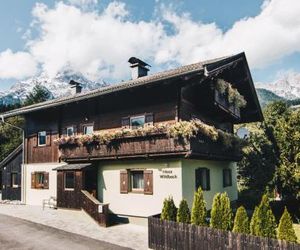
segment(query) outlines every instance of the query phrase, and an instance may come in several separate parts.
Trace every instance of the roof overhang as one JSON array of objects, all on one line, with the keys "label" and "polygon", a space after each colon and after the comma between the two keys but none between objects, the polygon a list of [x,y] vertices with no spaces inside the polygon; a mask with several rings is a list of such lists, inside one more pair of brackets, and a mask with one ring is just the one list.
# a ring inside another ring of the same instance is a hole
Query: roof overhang
[{"label": "roof overhang", "polygon": [[53,169],[53,170],[60,171],[67,171],[82,170],[86,168],[90,167],[93,165],[90,163],[77,163],[72,164],[69,164],[58,167]]}]

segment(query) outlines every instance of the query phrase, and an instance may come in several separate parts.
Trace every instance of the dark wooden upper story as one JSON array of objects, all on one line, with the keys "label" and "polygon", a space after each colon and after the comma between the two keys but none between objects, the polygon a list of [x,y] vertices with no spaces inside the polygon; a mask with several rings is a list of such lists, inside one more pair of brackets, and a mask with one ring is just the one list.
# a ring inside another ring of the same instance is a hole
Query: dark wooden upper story
[{"label": "dark wooden upper story", "polygon": [[[156,124],[163,123],[171,124],[183,120],[199,119],[208,124],[228,132],[233,133],[233,124],[262,120],[262,115],[244,53],[235,56],[200,64],[187,66],[165,73],[142,77],[134,81],[130,81],[88,94],[79,94],[75,96],[28,107],[4,114],[7,117],[20,114],[25,116],[26,124],[25,130],[26,138],[26,147],[25,159],[27,163],[54,162],[62,160],[78,160],[82,161],[92,159],[102,160],[121,158],[144,157],[165,157],[170,156],[199,157],[203,158],[237,160],[238,152],[225,149],[221,143],[205,142],[195,139],[190,140],[184,145],[178,144],[175,140],[164,135],[156,135],[139,138],[124,138],[116,148],[110,148],[106,145],[101,145],[94,148],[89,148],[81,146],[74,146],[59,148],[53,141],[59,137],[66,136],[68,128],[72,128],[75,135],[84,134],[87,127],[92,126],[95,132],[120,129],[120,128],[130,126],[130,119],[134,117],[144,117],[146,123]],[[246,107],[240,109],[232,107],[216,90],[216,79],[223,79],[232,84],[245,99],[247,103]],[[39,146],[39,132],[44,132],[45,141]]]}]

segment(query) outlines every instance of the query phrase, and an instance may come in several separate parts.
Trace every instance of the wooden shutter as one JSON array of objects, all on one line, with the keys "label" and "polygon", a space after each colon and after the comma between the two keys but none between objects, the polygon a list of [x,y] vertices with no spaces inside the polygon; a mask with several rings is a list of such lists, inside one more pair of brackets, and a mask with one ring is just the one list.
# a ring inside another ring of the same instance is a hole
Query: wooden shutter
[{"label": "wooden shutter", "polygon": [[49,146],[51,145],[51,131],[47,131],[49,132],[46,132],[46,145]]},{"label": "wooden shutter", "polygon": [[44,179],[43,188],[45,189],[49,189],[49,173],[48,172],[44,172]]},{"label": "wooden shutter", "polygon": [[145,170],[144,173],[144,194],[151,195],[153,194],[153,171],[151,170]]},{"label": "wooden shutter", "polygon": [[130,117],[123,117],[122,120],[122,128],[129,128],[130,126]]},{"label": "wooden shutter", "polygon": [[149,126],[153,125],[154,118],[153,113],[149,113],[145,115],[145,123],[148,127]]},{"label": "wooden shutter", "polygon": [[223,169],[223,187],[226,187],[226,175],[225,177],[226,173],[226,169]]},{"label": "wooden shutter", "polygon": [[35,173],[31,173],[31,188],[34,189],[36,188],[36,177]]},{"label": "wooden shutter", "polygon": [[126,170],[121,170],[120,173],[120,193],[128,193],[128,171]]},{"label": "wooden shutter", "polygon": [[38,145],[38,134],[36,134],[32,137],[33,145],[32,143],[33,147],[37,147]]},{"label": "wooden shutter", "polygon": [[10,173],[6,173],[7,178],[6,185],[7,187],[11,187],[11,173],[9,172]]},{"label": "wooden shutter", "polygon": [[206,171],[206,176],[207,186],[206,190],[210,190],[210,170],[209,169],[205,169]]}]

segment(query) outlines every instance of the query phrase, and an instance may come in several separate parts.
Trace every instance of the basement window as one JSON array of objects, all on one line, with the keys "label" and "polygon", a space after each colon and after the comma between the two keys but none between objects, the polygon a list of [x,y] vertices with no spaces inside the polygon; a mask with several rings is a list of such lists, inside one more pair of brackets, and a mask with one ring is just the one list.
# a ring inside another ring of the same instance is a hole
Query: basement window
[{"label": "basement window", "polygon": [[49,173],[47,172],[34,172],[32,173],[31,174],[31,188],[34,189],[49,189]]},{"label": "basement window", "polygon": [[67,131],[67,136],[73,136],[74,134],[74,127],[72,126],[68,127],[67,126],[66,133]]},{"label": "basement window", "polygon": [[75,184],[75,179],[74,172],[65,172],[64,175],[64,189],[67,190],[74,190]]},{"label": "basement window", "polygon": [[38,146],[45,146],[46,144],[46,131],[40,131],[42,132],[38,132]]},{"label": "basement window", "polygon": [[130,175],[131,191],[143,192],[144,190],[144,173],[143,171],[133,170],[134,171],[130,171]]},{"label": "basement window", "polygon": [[86,135],[92,135],[94,131],[94,129],[93,125],[84,125],[83,128],[83,134]]}]

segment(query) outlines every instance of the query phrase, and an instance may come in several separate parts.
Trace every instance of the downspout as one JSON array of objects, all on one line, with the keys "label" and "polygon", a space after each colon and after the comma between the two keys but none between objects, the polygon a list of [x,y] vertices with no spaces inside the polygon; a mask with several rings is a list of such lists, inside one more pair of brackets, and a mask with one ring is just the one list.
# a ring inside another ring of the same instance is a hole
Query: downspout
[{"label": "downspout", "polygon": [[3,115],[0,115],[0,122],[8,125],[11,126],[11,127],[19,130],[22,131],[22,157],[21,174],[21,201],[22,203],[26,203],[26,198],[25,200],[26,195],[25,190],[26,190],[25,186],[26,184],[25,167],[25,130],[22,128],[11,124],[5,121],[5,119]]}]

